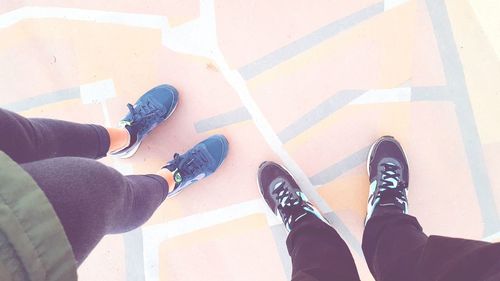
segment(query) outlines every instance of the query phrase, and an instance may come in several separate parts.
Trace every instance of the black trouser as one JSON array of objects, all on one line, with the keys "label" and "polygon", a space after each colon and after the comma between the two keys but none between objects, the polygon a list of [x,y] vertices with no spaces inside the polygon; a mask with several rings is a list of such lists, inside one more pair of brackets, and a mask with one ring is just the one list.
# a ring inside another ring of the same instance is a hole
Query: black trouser
[{"label": "black trouser", "polygon": [[[422,228],[414,217],[402,214],[390,214],[370,219],[365,229],[362,246],[366,260],[371,272],[377,281],[429,281],[433,280],[446,281],[487,281],[500,280],[500,244],[493,244],[477,241],[435,236],[428,237],[422,232]],[[352,257],[347,246],[335,230],[311,215],[290,232],[287,243],[293,266],[293,275],[292,280],[343,281],[349,281],[360,280]]]},{"label": "black trouser", "polygon": [[165,199],[168,192],[168,184],[162,177],[155,175],[123,176],[117,171],[94,160],[105,156],[109,148],[110,140],[106,129],[96,125],[86,125],[47,119],[28,119],[14,113],[0,109],[0,148],[30,174],[48,198],[60,220],[70,243],[78,265],[83,261],[102,238],[106,234],[127,232],[142,225]]}]

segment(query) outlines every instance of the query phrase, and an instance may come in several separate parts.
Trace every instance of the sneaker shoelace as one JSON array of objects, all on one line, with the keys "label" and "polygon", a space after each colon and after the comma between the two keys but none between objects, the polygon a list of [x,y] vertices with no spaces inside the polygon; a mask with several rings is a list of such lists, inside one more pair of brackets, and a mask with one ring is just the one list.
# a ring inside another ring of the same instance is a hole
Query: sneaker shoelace
[{"label": "sneaker shoelace", "polygon": [[132,120],[128,121],[129,125],[135,124],[148,123],[149,121],[157,116],[157,112],[159,109],[153,104],[148,101],[146,102],[141,104],[135,108],[134,107],[134,106],[129,103],[127,106],[129,110],[132,117]]},{"label": "sneaker shoelace", "polygon": [[406,183],[400,179],[401,175],[398,171],[400,170],[400,167],[392,163],[384,163],[380,165],[385,169],[382,172],[381,185],[374,199],[379,198],[385,197],[390,198],[396,198],[401,205],[401,201],[406,201],[406,197],[404,191],[406,187]]},{"label": "sneaker shoelace", "polygon": [[[206,155],[198,149],[196,147],[187,153],[191,154],[182,156],[177,153],[174,154],[174,158],[172,163],[176,170],[183,176],[188,175],[192,175],[196,176],[204,172],[204,168],[209,161]],[[184,159],[187,157],[191,158],[188,161],[184,162]]]},{"label": "sneaker shoelace", "polygon": [[[272,192],[276,196],[278,203],[277,207],[284,223],[286,227],[290,229],[291,225],[302,217],[307,214],[302,207],[303,202],[304,203],[303,199],[299,196],[294,196],[285,186],[285,182],[281,182]],[[305,212],[299,212],[303,210]]]}]

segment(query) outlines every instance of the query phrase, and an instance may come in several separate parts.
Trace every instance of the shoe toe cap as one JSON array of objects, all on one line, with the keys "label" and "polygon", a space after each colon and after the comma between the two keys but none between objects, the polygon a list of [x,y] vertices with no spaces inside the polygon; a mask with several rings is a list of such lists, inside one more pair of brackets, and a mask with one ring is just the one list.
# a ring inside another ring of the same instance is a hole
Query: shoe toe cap
[{"label": "shoe toe cap", "polygon": [[226,157],[228,152],[229,146],[229,144],[226,138],[222,135],[214,135],[204,141],[203,142],[208,152],[215,161],[214,165],[213,166],[213,170],[217,169],[222,163]]},{"label": "shoe toe cap", "polygon": [[280,165],[274,162],[270,161],[265,161],[259,166],[258,173],[258,178],[259,186],[263,194],[264,193],[270,193],[272,190],[272,182],[278,179],[286,181],[291,184],[295,184],[293,177]]},{"label": "shoe toe cap", "polygon": [[165,84],[156,87],[150,90],[146,95],[153,99],[157,102],[165,106],[169,112],[175,107],[178,101],[179,96],[178,92],[173,86]]},{"label": "shoe toe cap", "polygon": [[383,158],[387,158],[404,159],[405,157],[404,153],[401,146],[397,140],[395,138],[391,137],[382,137],[376,145],[373,155],[375,158],[374,160],[378,161]]},{"label": "shoe toe cap", "polygon": [[384,161],[388,161],[390,159],[400,166],[403,170],[403,176],[407,181],[408,177],[408,164],[405,153],[401,145],[394,137],[388,136],[384,136],[376,142],[370,156],[369,162],[370,170],[370,181],[376,176],[377,172],[376,168],[380,162]]}]

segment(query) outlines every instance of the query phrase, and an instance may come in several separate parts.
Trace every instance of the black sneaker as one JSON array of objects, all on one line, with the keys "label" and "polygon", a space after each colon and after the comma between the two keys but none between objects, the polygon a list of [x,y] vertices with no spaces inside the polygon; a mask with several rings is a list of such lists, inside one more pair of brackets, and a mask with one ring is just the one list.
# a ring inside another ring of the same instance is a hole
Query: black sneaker
[{"label": "black sneaker", "polygon": [[398,141],[393,136],[384,136],[375,142],[371,148],[368,157],[367,166],[370,183],[370,189],[368,201],[367,214],[365,224],[371,217],[381,215],[388,213],[399,213],[408,214],[408,201],[407,197],[409,178],[408,163],[404,152]]},{"label": "black sneaker", "polygon": [[258,182],[261,193],[269,207],[283,222],[287,230],[290,231],[304,217],[312,215],[316,217],[320,220],[328,224],[326,220],[321,214],[309,201],[288,171],[274,162],[266,161],[261,164],[258,171]]}]

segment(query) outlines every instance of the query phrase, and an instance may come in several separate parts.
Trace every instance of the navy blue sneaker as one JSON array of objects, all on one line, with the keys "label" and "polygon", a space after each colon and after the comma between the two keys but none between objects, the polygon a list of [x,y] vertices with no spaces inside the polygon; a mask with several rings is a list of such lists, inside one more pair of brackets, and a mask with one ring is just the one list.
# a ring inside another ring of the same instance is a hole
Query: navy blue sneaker
[{"label": "navy blue sneaker", "polygon": [[285,225],[287,231],[291,231],[298,222],[303,218],[307,216],[312,216],[328,224],[327,220],[321,214],[309,201],[289,172],[279,165],[270,161],[266,161],[259,166],[258,175],[258,182],[261,193],[269,207],[273,212]]},{"label": "navy blue sneaker", "polygon": [[227,156],[229,144],[226,138],[221,135],[214,135],[196,145],[184,154],[181,155],[176,153],[173,160],[169,162],[164,167],[173,173],[175,183],[175,187],[167,196],[167,198],[177,194],[188,186],[214,173]]},{"label": "navy blue sneaker", "polygon": [[122,158],[127,158],[132,156],[138,149],[143,139],[159,124],[168,118],[175,111],[178,101],[178,93],[176,89],[169,85],[160,85],[146,92],[134,105],[128,104],[129,113],[120,121],[119,126],[127,129],[130,135],[130,142],[128,146],[120,150],[109,153],[110,155]]},{"label": "navy blue sneaker", "polygon": [[409,171],[408,163],[404,152],[398,141],[393,136],[384,136],[375,142],[371,148],[368,156],[367,167],[370,183],[370,188],[368,202],[367,213],[365,225],[372,216],[384,215],[390,213],[397,213],[408,214],[408,197]]}]

